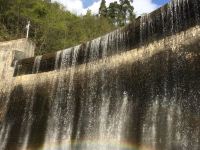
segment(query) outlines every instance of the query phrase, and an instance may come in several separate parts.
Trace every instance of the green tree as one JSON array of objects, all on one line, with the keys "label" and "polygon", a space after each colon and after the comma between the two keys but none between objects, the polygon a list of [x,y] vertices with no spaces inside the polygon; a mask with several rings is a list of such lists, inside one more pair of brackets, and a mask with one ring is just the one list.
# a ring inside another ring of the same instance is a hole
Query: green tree
[{"label": "green tree", "polygon": [[120,13],[121,11],[120,15],[121,13],[120,20],[121,20],[120,25],[122,25],[122,26],[134,20],[135,19],[134,8],[131,4],[133,1],[134,0],[120,0],[120,4],[121,8]]},{"label": "green tree", "polygon": [[25,37],[26,30],[25,28],[27,21],[31,21],[30,37],[36,44],[36,53],[41,54],[55,51],[76,45],[87,41],[102,35],[116,28],[109,22],[107,18],[97,16],[92,14],[90,10],[88,10],[87,14],[83,16],[78,16],[67,11],[65,9],[61,4],[55,2],[53,3],[49,0],[0,0],[0,41],[21,38]]},{"label": "green tree", "polygon": [[108,16],[111,22],[116,26],[120,25],[119,24],[119,20],[120,10],[120,6],[116,1],[111,3],[110,4],[108,10]]},{"label": "green tree", "polygon": [[131,2],[133,2],[133,0],[120,0],[120,1],[119,5],[116,1],[112,3],[110,3],[108,10],[108,17],[115,26],[123,26],[132,21],[135,19],[134,9],[132,5],[131,6]]},{"label": "green tree", "polygon": [[100,17],[107,17],[107,12],[106,1],[104,0],[102,0],[101,3],[99,10],[99,13]]}]

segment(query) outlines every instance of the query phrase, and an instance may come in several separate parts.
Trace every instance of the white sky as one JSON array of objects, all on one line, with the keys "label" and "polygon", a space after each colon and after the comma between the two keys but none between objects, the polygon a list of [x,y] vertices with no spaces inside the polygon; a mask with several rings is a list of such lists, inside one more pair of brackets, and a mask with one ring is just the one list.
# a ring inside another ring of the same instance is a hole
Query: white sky
[{"label": "white sky", "polygon": [[[52,1],[56,1],[62,4],[66,7],[66,9],[74,13],[79,15],[82,14],[82,15],[86,14],[87,10],[89,9],[91,10],[93,14],[97,14],[100,6],[101,0],[98,1],[93,3],[92,5],[87,8],[84,8],[83,3],[81,0],[54,0]],[[154,10],[159,7],[159,6],[153,3],[152,0],[134,0],[132,5],[134,6],[136,14],[139,15],[143,14],[144,13],[148,13]],[[118,0],[106,0],[107,5],[111,4],[109,3],[116,1],[120,1]]]}]

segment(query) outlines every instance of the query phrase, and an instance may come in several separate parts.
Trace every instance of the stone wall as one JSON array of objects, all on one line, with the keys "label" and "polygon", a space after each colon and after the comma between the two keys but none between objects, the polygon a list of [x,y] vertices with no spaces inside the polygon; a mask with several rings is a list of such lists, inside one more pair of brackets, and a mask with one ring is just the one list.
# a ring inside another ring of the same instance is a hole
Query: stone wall
[{"label": "stone wall", "polygon": [[8,78],[13,76],[14,66],[16,61],[22,59],[30,57],[33,57],[34,55],[35,44],[29,40],[25,39],[20,39],[16,40],[3,42],[0,42],[0,78],[1,80],[5,80]]}]

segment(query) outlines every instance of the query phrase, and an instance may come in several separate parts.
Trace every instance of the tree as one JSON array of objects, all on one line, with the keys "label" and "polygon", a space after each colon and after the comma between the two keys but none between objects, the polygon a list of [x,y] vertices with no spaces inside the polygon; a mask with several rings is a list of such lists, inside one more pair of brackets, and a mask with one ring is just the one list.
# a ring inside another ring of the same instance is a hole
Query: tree
[{"label": "tree", "polygon": [[92,11],[89,9],[88,8],[86,15],[87,16],[92,16]]},{"label": "tree", "polygon": [[99,17],[92,14],[90,10],[88,10],[87,14],[83,16],[78,16],[69,12],[60,4],[56,2],[52,2],[49,0],[0,0],[0,40],[10,40],[25,37],[25,26],[27,25],[27,21],[31,21],[31,25],[29,37],[36,43],[36,54],[43,54],[49,52],[53,52],[62,49],[70,47],[95,38],[109,32],[116,28],[104,17]]},{"label": "tree", "polygon": [[120,25],[119,24],[119,20],[120,10],[120,6],[116,1],[111,3],[110,4],[108,10],[108,16],[112,23],[116,26]]},{"label": "tree", "polygon": [[130,4],[134,1],[132,0],[120,0],[120,2],[118,5],[117,1],[110,3],[109,7],[108,8],[108,17],[114,25],[119,26],[123,26],[132,21],[135,19],[134,9],[132,5]]},{"label": "tree", "polygon": [[106,1],[104,0],[102,0],[101,3],[99,10],[99,13],[100,17],[107,17],[107,12]]},{"label": "tree", "polygon": [[120,25],[124,25],[134,20],[135,19],[134,8],[131,4],[133,1],[134,0],[120,0],[121,11],[120,15],[121,13],[121,16],[120,21],[121,19]]}]

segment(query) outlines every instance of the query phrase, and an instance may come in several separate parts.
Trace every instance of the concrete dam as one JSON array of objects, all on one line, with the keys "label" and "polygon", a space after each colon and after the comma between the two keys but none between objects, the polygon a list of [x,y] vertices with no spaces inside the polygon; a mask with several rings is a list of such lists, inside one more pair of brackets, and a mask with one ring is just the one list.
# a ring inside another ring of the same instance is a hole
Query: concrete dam
[{"label": "concrete dam", "polygon": [[35,44],[26,39],[22,39],[0,43],[0,150],[200,150],[200,0],[172,0],[171,2],[151,13],[138,18],[131,24],[93,40],[71,48],[40,56],[34,56]]}]

